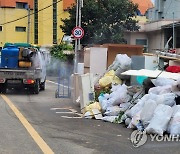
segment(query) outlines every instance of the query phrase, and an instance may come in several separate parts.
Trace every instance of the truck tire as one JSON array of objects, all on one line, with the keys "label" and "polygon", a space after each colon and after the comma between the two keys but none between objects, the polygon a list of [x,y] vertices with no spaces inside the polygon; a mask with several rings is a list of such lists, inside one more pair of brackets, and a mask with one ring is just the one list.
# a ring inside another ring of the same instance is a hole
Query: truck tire
[{"label": "truck tire", "polygon": [[41,83],[40,86],[40,90],[45,90],[45,81]]},{"label": "truck tire", "polygon": [[39,80],[37,80],[34,87],[34,92],[35,94],[39,94],[40,86]]},{"label": "truck tire", "polygon": [[5,95],[6,91],[6,84],[0,84],[0,93],[4,93]]}]

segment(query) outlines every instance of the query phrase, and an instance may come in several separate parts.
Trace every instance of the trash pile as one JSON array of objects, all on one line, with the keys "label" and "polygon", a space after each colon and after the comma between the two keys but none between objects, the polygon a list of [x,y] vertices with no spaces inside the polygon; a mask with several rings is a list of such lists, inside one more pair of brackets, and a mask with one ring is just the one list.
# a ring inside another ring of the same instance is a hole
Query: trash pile
[{"label": "trash pile", "polygon": [[161,135],[165,132],[175,135],[180,134],[180,79],[176,81],[171,79],[161,78],[157,77],[156,79],[144,78],[144,81],[142,85],[137,85],[131,86],[129,80],[129,76],[125,76],[121,75],[121,73],[131,68],[131,58],[125,55],[118,54],[115,59],[113,63],[108,69],[102,78],[100,78],[98,82],[95,86],[95,101],[85,108],[84,113],[84,118],[93,118],[114,123],[124,123],[128,128],[137,129],[141,131],[146,130],[147,133],[153,133]]}]

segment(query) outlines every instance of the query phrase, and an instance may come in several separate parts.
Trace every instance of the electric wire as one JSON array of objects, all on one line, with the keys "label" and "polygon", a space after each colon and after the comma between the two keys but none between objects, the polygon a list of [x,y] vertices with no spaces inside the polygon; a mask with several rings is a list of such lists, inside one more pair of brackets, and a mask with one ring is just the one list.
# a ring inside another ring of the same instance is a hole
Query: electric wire
[{"label": "electric wire", "polygon": [[[63,0],[60,0],[56,2],[53,2],[53,4],[47,6],[35,12],[31,13],[30,14],[30,16],[37,13],[42,11],[54,5],[55,4],[56,4],[62,1]],[[25,15],[25,16],[18,18],[14,20],[11,20],[11,21],[0,24],[0,25],[4,25],[12,23],[23,19],[28,17],[29,15]]]}]

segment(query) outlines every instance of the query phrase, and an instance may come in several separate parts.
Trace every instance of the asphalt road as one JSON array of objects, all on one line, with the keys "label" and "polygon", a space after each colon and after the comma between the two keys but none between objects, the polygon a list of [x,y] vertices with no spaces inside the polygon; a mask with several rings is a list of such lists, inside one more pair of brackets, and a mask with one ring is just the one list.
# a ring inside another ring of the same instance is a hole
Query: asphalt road
[{"label": "asphalt road", "polygon": [[149,141],[142,146],[137,148],[134,148],[130,140],[130,136],[133,130],[125,128],[124,124],[114,124],[97,120],[84,119],[74,112],[80,113],[79,106],[73,103],[71,99],[55,98],[55,90],[57,89],[57,85],[52,82],[47,82],[45,91],[41,91],[38,95],[33,95],[23,91],[9,91],[5,96],[1,94],[0,101],[0,153],[27,154],[51,153],[52,152],[59,154],[121,154],[152,153],[161,153],[166,154],[172,153],[174,154],[179,153],[180,147],[178,142],[155,142]]}]

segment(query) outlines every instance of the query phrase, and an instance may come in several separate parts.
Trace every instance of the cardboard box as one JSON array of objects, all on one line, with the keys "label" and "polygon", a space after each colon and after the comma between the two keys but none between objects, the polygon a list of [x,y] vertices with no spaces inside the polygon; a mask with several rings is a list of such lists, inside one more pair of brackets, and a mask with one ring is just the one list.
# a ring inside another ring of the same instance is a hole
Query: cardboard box
[{"label": "cardboard box", "polygon": [[180,61],[173,60],[169,60],[169,66],[180,66]]},{"label": "cardboard box", "polygon": [[[105,44],[103,45],[94,45],[94,47],[101,48],[105,48],[109,49],[107,51],[107,55],[106,59],[104,59],[105,62],[106,60],[107,67],[106,65],[106,69],[112,64],[115,59],[116,55],[119,54],[127,54],[130,58],[133,55],[142,55],[143,53],[143,46],[137,45],[118,44]],[[90,60],[91,62],[90,57],[91,57],[90,48],[86,48],[84,52],[84,62],[85,72],[90,72],[85,70],[88,70],[85,68],[89,68],[91,67],[90,64]],[[98,57],[99,53],[97,53],[98,58],[102,60],[101,61],[103,60],[101,54],[100,57],[99,55]],[[96,60],[95,64],[97,62]]]},{"label": "cardboard box", "polygon": [[116,55],[119,54],[127,54],[130,58],[133,55],[142,55],[143,53],[143,46],[138,45],[134,45],[120,44],[104,44],[103,47],[107,47],[108,48],[107,63],[107,67],[111,65],[115,59]]}]

